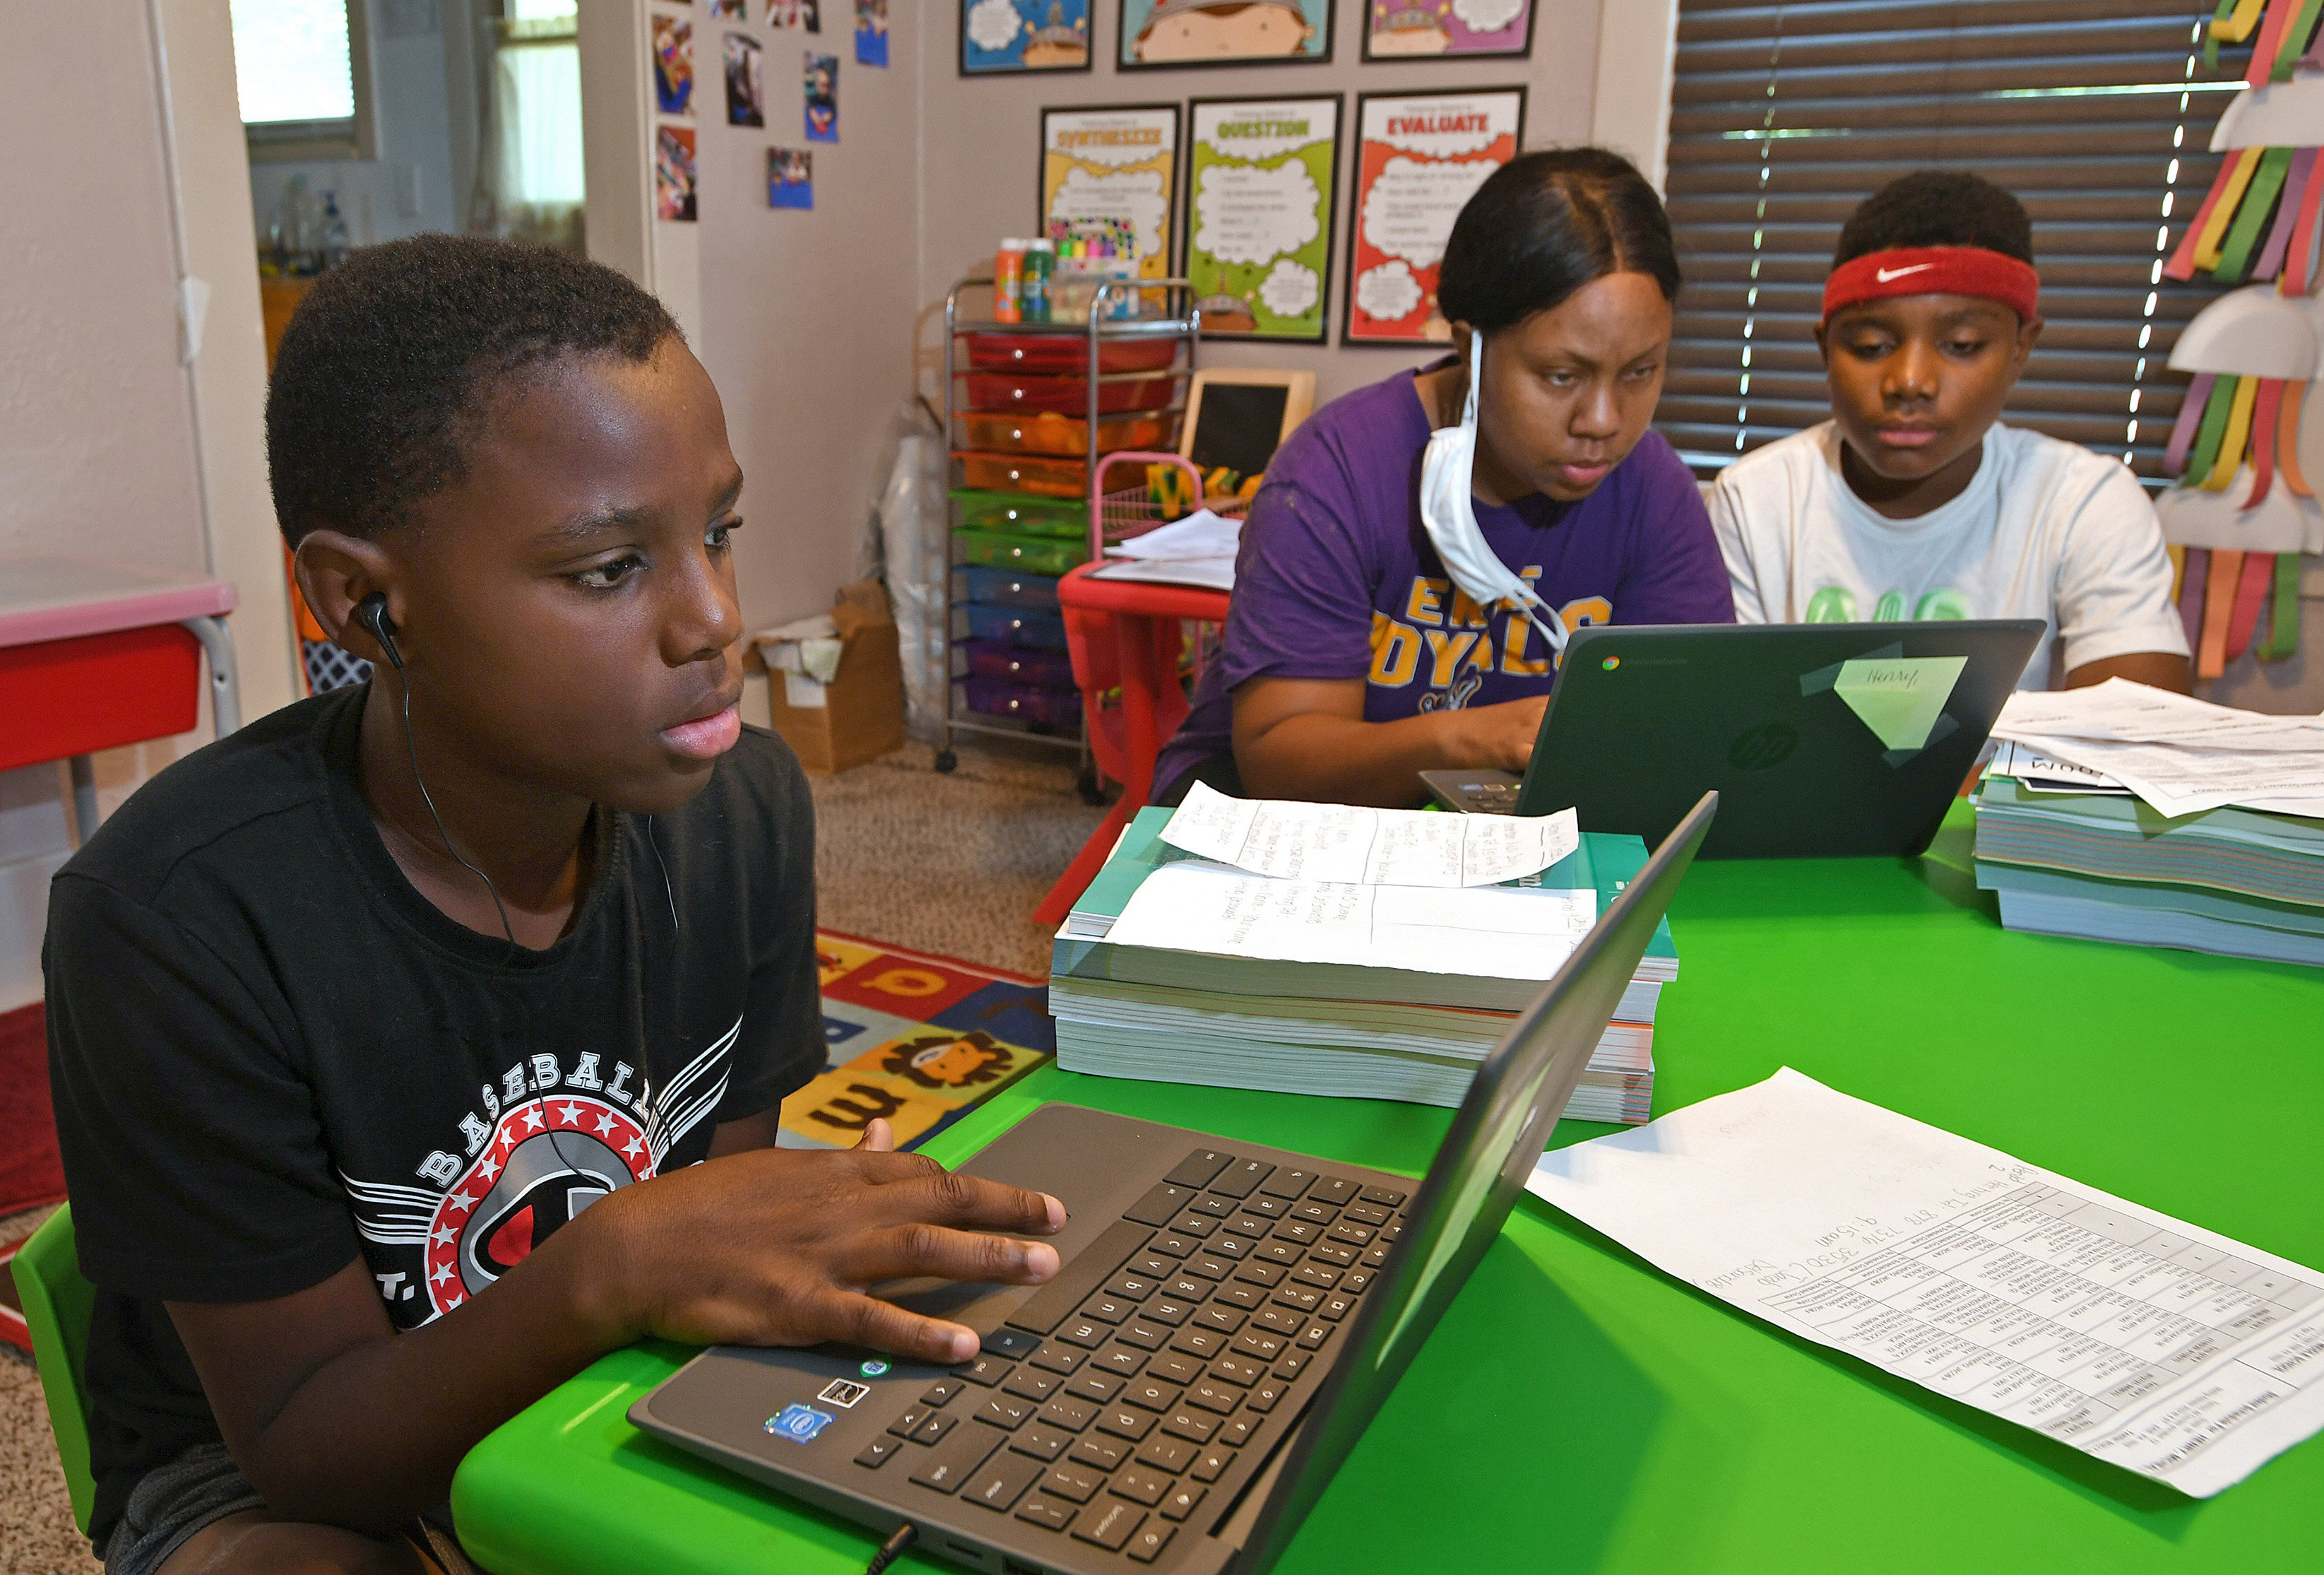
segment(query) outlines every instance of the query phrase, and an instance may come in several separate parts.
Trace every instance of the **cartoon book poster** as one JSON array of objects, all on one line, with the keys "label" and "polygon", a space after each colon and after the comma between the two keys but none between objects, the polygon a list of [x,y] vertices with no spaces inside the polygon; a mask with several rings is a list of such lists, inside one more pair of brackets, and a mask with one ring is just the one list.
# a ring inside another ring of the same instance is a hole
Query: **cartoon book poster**
[{"label": "cartoon book poster", "polygon": [[1129,222],[1137,236],[1140,277],[1168,277],[1180,107],[1172,104],[1043,110],[1040,210],[1043,234],[1052,220],[1111,219]]},{"label": "cartoon book poster", "polygon": [[964,76],[1012,72],[1091,69],[1089,0],[962,0],[960,73]]},{"label": "cartoon book poster", "polygon": [[1328,337],[1324,282],[1329,278],[1342,99],[1336,96],[1264,100],[1195,100],[1190,107],[1185,271],[1199,301],[1205,335],[1322,342]]},{"label": "cartoon book poster", "polygon": [[692,27],[690,20],[656,13],[652,18],[652,45],[657,107],[664,115],[690,115],[694,78]]},{"label": "cartoon book poster", "polygon": [[811,141],[835,143],[839,140],[836,92],[839,67],[838,57],[809,51],[804,56],[805,116],[805,135]]},{"label": "cartoon book poster", "polygon": [[729,125],[761,128],[765,125],[762,47],[753,37],[730,32],[724,39],[726,116]]},{"label": "cartoon book poster", "polygon": [[1534,0],[1365,0],[1364,60],[1368,61],[1436,56],[1528,55],[1531,51]]},{"label": "cartoon book poster", "polygon": [[1523,88],[1426,95],[1361,96],[1359,100],[1359,144],[1342,343],[1449,343],[1451,329],[1435,304],[1438,272],[1454,219],[1480,184],[1516,153],[1523,118]]},{"label": "cartoon book poster", "polygon": [[820,0],[768,0],[768,22],[770,26],[780,28],[798,28],[810,32],[820,32]]},{"label": "cartoon book poster", "polygon": [[662,125],[656,129],[655,181],[658,217],[665,220],[693,221],[696,218],[696,131],[694,127]]},{"label": "cartoon book poster", "polygon": [[771,148],[768,152],[769,203],[773,208],[813,209],[812,153],[807,150]]},{"label": "cartoon book poster", "polygon": [[1332,5],[1329,0],[1120,0],[1119,64],[1123,69],[1159,69],[1216,64],[1323,62],[1332,59]]},{"label": "cartoon book poster", "polygon": [[854,0],[855,19],[854,38],[854,59],[858,64],[883,69],[889,65],[890,0]]}]

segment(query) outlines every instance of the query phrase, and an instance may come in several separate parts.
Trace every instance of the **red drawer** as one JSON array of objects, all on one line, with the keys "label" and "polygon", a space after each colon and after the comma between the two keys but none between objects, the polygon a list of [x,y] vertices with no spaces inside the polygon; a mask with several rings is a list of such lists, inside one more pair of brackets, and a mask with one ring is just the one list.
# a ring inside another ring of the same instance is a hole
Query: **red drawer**
[{"label": "red drawer", "polygon": [[173,624],[0,648],[0,771],[189,732],[197,723],[200,658],[198,643],[191,633]]}]

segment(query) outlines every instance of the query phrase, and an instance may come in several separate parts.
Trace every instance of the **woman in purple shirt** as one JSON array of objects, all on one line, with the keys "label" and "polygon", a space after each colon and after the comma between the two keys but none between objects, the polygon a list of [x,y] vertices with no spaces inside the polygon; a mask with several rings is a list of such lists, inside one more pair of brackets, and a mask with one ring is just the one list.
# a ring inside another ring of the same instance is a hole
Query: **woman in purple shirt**
[{"label": "woman in purple shirt", "polygon": [[[1342,396],[1308,420],[1278,451],[1243,530],[1223,650],[1202,677],[1192,712],[1157,764],[1161,802],[1176,802],[1196,779],[1232,793],[1383,805],[1417,802],[1420,770],[1487,766],[1522,771],[1530,756],[1566,630],[1587,624],[1732,622],[1732,600],[1715,536],[1690,471],[1648,423],[1659,397],[1680,276],[1667,219],[1656,194],[1629,162],[1607,150],[1582,148],[1523,154],[1487,179],[1462,211],[1448,239],[1438,291],[1459,354]],[[1531,594],[1503,597],[1485,588],[1492,580]],[[1472,401],[1470,376],[1480,355],[1484,369]]]}]

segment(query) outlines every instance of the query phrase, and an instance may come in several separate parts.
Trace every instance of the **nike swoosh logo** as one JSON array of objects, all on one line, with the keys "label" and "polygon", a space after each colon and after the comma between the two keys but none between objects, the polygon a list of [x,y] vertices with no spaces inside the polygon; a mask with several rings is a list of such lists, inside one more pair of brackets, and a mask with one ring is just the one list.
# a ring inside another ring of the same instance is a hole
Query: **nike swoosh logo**
[{"label": "nike swoosh logo", "polygon": [[1876,271],[1876,281],[1882,283],[1933,267],[1933,263],[1918,264],[1895,269],[1881,268]]}]

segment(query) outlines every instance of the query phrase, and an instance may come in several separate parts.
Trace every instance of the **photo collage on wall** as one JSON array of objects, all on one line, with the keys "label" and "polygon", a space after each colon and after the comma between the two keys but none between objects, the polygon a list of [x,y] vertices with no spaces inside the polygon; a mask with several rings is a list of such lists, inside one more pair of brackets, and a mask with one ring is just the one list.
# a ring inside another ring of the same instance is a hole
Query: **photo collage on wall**
[{"label": "photo collage on wall", "polygon": [[[1477,188],[1523,144],[1526,89],[1519,85],[1435,91],[1408,81],[1386,93],[1335,93],[1045,107],[1041,114],[1040,207],[1042,231],[1132,236],[1139,277],[1185,277],[1201,310],[1203,337],[1324,344],[1337,315],[1342,346],[1449,344],[1452,329],[1436,303],[1436,278],[1453,221]],[[958,0],[961,77],[1093,70],[1092,8],[1109,7],[1116,29],[1106,51],[1120,71],[1330,62],[1335,51],[1333,0]],[[1530,58],[1537,0],[1364,0],[1347,22],[1361,27],[1360,61],[1409,66],[1437,59]],[[1335,259],[1342,162],[1348,166],[1346,258]]]},{"label": "photo collage on wall", "polygon": [[[795,124],[785,143],[836,144],[840,140],[841,58],[819,48],[825,8],[852,15],[851,26],[855,65],[884,69],[890,61],[895,0],[703,0],[703,49],[715,35],[724,94],[721,103],[696,113],[696,34],[695,8],[684,0],[658,0],[650,11],[649,60],[655,113],[653,141],[654,212],[659,219],[689,223],[698,217],[697,153],[700,125],[722,117],[726,126],[762,131]],[[770,209],[814,209],[814,153],[806,145],[765,147],[767,204]],[[798,119],[791,124],[779,61],[770,69],[769,50],[783,42],[751,30],[756,23],[768,32],[800,34]]]}]

